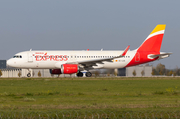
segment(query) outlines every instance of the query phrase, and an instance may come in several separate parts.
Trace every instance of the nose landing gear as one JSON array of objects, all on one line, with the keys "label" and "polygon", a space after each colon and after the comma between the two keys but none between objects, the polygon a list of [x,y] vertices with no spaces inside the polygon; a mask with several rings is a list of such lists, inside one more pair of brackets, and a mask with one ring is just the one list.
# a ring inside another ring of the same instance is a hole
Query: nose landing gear
[{"label": "nose landing gear", "polygon": [[32,73],[32,69],[28,69],[28,72],[27,77],[31,77]]},{"label": "nose landing gear", "polygon": [[27,77],[31,77],[31,73],[29,73],[28,72]]}]

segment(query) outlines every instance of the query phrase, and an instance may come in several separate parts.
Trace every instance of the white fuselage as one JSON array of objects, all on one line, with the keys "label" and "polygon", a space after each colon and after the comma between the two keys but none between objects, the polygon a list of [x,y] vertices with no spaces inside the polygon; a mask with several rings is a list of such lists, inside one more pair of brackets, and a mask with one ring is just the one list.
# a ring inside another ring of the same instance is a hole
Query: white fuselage
[{"label": "white fuselage", "polygon": [[[77,64],[75,63],[81,61],[98,60],[96,59],[110,58],[115,57],[120,55],[124,51],[24,51],[26,52],[21,52],[16,54],[13,58],[9,59],[7,64],[13,67],[21,68],[25,68],[30,69],[30,68],[35,69],[39,68],[39,69],[43,68],[44,69],[53,69],[60,68],[61,65],[64,64],[72,63]],[[118,58],[115,59],[111,62],[104,61],[103,63],[96,63],[97,66],[93,66],[93,68],[121,68],[126,67],[126,66],[134,57],[136,53],[136,51],[128,51],[126,55],[124,57]]]}]

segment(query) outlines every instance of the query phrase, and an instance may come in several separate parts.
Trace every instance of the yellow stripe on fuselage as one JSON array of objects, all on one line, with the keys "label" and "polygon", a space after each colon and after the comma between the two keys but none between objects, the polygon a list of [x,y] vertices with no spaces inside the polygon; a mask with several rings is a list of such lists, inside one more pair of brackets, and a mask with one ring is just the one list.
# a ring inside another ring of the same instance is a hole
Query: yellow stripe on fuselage
[{"label": "yellow stripe on fuselage", "polygon": [[159,24],[159,26],[158,24],[150,34],[152,34],[159,31],[164,30],[165,30],[166,25],[164,24]]}]

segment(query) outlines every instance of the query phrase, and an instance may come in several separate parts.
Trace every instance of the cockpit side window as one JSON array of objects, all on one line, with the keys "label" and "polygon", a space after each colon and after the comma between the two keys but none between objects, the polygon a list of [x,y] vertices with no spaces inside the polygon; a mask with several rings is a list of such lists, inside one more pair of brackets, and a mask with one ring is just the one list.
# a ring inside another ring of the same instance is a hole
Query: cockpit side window
[{"label": "cockpit side window", "polygon": [[17,55],[13,56],[13,58],[22,58],[22,56],[20,55]]}]

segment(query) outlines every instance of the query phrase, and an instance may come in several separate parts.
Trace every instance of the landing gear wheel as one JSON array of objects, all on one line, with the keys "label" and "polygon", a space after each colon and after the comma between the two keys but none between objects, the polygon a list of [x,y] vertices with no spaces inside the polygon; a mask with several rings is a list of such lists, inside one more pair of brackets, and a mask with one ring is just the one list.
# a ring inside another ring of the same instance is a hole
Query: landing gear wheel
[{"label": "landing gear wheel", "polygon": [[31,74],[29,73],[28,72],[27,77],[31,77]]},{"label": "landing gear wheel", "polygon": [[77,75],[77,77],[83,77],[83,73],[82,72],[78,72]]},{"label": "landing gear wheel", "polygon": [[90,72],[86,72],[85,76],[86,74],[86,77],[91,77],[92,75],[92,73]]}]

